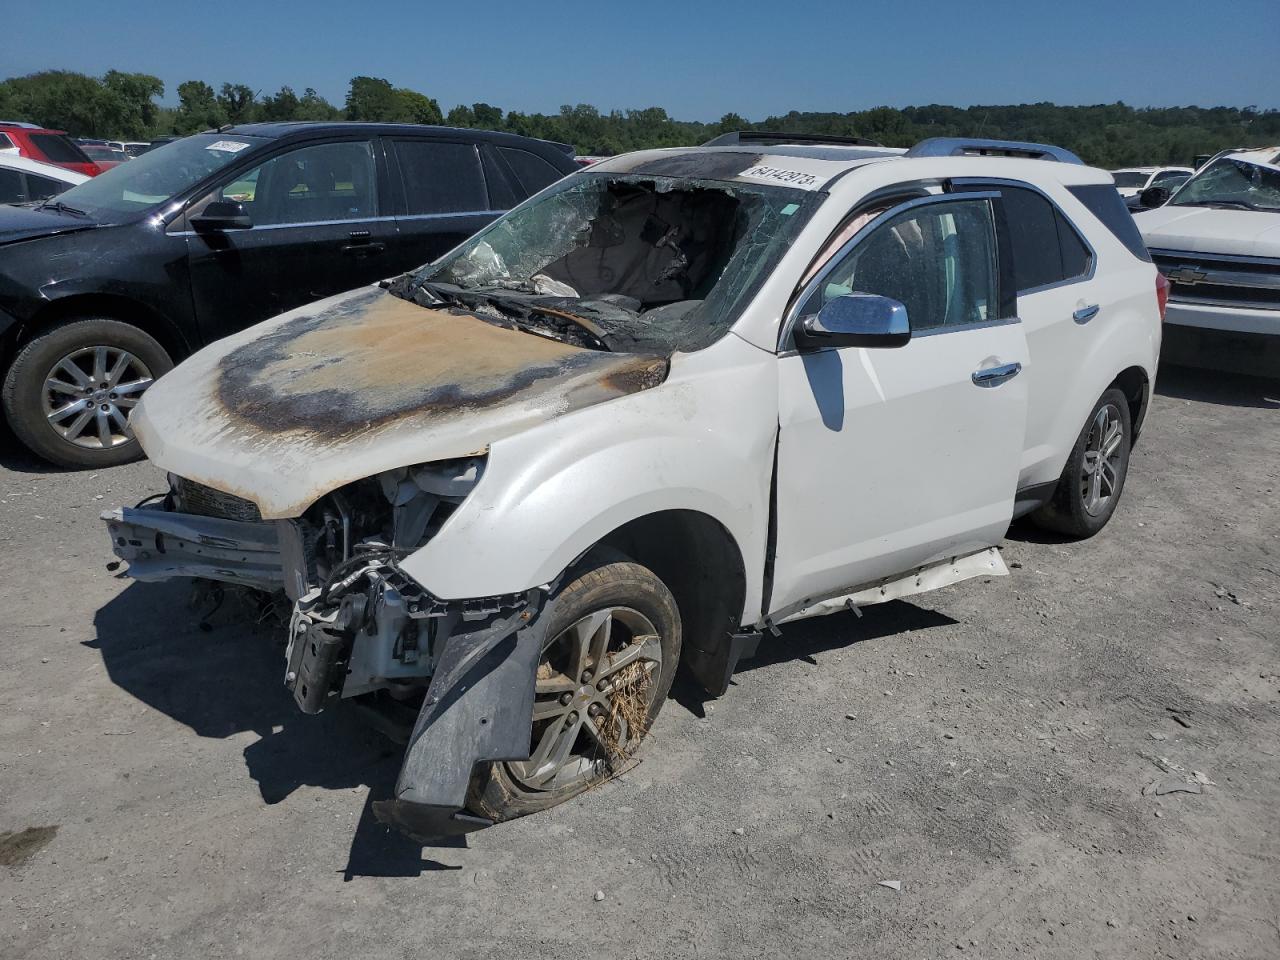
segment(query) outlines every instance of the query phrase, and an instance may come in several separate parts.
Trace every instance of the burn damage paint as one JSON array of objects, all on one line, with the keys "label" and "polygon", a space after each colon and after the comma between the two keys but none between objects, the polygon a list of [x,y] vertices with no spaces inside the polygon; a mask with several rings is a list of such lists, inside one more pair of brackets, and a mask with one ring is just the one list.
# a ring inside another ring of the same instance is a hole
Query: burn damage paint
[{"label": "burn damage paint", "polygon": [[683,178],[722,180],[732,180],[743,171],[756,166],[762,162],[762,155],[757,152],[731,152],[709,151],[667,156],[646,160],[629,169],[627,173]]},{"label": "burn damage paint", "polygon": [[216,399],[233,422],[271,436],[300,430],[319,442],[334,442],[379,429],[405,419],[425,422],[530,398],[549,389],[564,389],[561,413],[655,386],[666,378],[667,357],[594,351],[522,332],[508,330],[467,314],[422,307],[374,289],[314,314],[304,314],[231,351],[219,364]]}]

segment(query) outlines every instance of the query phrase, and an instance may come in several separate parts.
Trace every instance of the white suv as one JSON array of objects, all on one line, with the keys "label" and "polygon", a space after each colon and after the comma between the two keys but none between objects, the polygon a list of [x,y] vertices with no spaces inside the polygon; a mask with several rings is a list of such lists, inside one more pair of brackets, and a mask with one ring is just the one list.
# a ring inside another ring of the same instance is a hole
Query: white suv
[{"label": "white suv", "polygon": [[418,837],[463,831],[550,806],[611,775],[633,754],[665,699],[679,661],[714,695],[724,693],[736,663],[782,624],[1006,571],[996,548],[1013,518],[1028,513],[1071,537],[1095,534],[1114,512],[1154,379],[1161,336],[1157,276],[1109,175],[1052,146],[933,139],[905,151],[815,144],[663,149],[610,158],[553,185],[420,272],[295,310],[205,348],[153,385],[131,424],[151,460],[170,472],[171,489],[155,504],[104,513],[115,549],[142,581],[185,575],[285,593],[292,607],[285,681],[307,713],[342,697],[416,715],[394,799],[378,805],[379,816]]}]

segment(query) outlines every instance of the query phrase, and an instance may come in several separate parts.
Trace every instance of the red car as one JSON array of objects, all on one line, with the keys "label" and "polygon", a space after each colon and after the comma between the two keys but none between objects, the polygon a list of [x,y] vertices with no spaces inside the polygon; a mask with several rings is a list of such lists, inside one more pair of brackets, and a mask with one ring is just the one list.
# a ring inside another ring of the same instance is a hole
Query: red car
[{"label": "red car", "polygon": [[24,124],[0,123],[0,147],[8,146],[3,142],[6,138],[17,149],[20,156],[52,164],[92,177],[102,172],[101,168],[76,144],[62,131],[42,128]]}]

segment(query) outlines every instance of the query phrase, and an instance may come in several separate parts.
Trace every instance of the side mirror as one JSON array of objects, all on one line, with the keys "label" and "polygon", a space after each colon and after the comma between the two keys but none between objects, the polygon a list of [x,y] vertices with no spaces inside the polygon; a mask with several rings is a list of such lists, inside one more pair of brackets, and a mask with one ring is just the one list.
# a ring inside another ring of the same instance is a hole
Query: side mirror
[{"label": "side mirror", "polygon": [[813,350],[828,347],[901,347],[910,340],[911,335],[906,306],[900,302],[884,296],[855,292],[829,300],[818,313],[802,318],[794,332],[797,347],[802,350]]},{"label": "side mirror", "polygon": [[248,229],[253,226],[252,221],[241,202],[230,200],[215,200],[206,205],[202,212],[190,218],[191,225],[197,232],[209,232]]},{"label": "side mirror", "polygon": [[1167,188],[1159,186],[1152,186],[1140,192],[1140,200],[1143,208],[1151,209],[1162,206],[1169,200],[1171,193]]}]

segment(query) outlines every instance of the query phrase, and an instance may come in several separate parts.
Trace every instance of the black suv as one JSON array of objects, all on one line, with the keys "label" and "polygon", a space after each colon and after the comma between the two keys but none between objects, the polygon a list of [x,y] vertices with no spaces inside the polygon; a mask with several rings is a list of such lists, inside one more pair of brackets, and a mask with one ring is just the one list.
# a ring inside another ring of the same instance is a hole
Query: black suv
[{"label": "black suv", "polygon": [[141,454],[126,419],[142,391],[183,357],[206,343],[294,307],[414,268],[438,257],[512,206],[578,167],[568,146],[492,132],[409,125],[350,123],[277,123],[244,125],[178,139],[35,206],[0,206],[0,354],[3,408],[15,435],[36,453],[62,466],[97,467],[124,462]]}]

